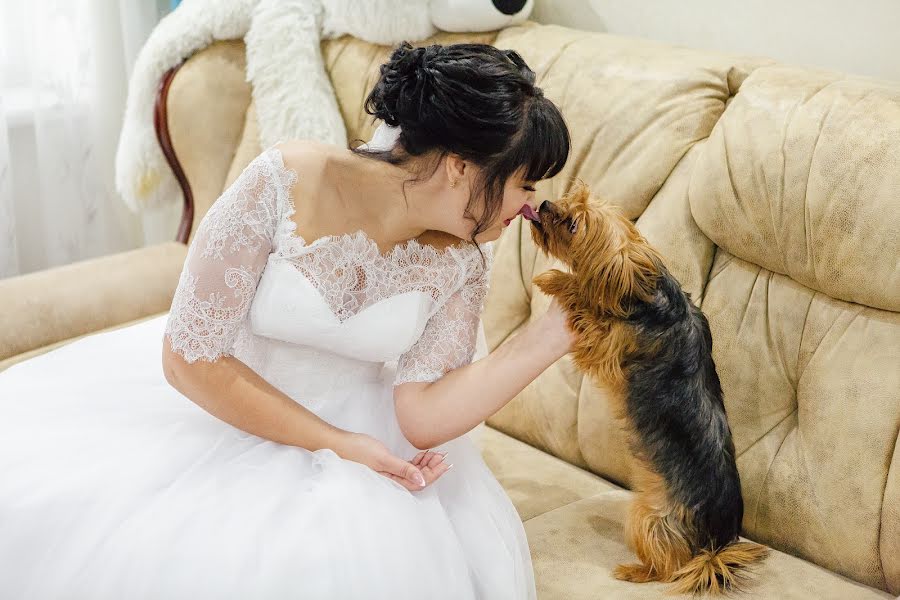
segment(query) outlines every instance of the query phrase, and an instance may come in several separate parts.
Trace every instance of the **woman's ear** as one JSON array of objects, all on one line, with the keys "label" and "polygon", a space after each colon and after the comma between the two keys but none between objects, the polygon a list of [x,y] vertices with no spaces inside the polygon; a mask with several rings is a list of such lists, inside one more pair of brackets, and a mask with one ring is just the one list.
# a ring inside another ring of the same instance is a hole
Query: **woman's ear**
[{"label": "woman's ear", "polygon": [[458,156],[453,154],[449,154],[446,156],[445,165],[447,178],[450,183],[451,187],[454,187],[466,177],[467,173],[467,165],[465,161]]}]

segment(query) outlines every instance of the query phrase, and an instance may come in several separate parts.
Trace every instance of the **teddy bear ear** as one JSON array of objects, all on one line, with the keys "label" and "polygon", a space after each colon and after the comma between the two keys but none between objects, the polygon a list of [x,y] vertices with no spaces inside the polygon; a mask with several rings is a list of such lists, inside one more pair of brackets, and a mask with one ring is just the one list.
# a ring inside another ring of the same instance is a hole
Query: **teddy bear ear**
[{"label": "teddy bear ear", "polygon": [[451,32],[474,32],[491,31],[522,23],[528,18],[533,8],[534,0],[431,0],[431,16],[433,25],[441,30]]}]

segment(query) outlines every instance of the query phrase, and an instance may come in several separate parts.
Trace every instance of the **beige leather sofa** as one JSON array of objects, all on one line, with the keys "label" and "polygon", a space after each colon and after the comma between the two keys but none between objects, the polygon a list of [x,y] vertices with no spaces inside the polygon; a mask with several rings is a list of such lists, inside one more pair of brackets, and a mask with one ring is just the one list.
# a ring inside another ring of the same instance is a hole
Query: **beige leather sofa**
[{"label": "beige leather sofa", "polygon": [[[900,179],[900,85],[781,65],[770,60],[701,52],[551,26],[526,25],[494,34],[438,37],[442,43],[475,39],[518,50],[538,73],[539,82],[564,111],[573,132],[573,153],[564,173],[540,186],[541,197],[556,197],[578,176],[628,213],[668,260],[669,266],[706,312],[714,334],[714,349],[739,458],[745,501],[744,534],[775,549],[745,598],[884,599],[900,593]],[[600,390],[562,359],[491,420],[482,438],[485,456],[518,507],[530,540],[541,599],[664,598],[664,585],[619,583],[610,576],[615,564],[632,559],[622,540],[622,521],[629,498],[629,454]],[[73,337],[167,310],[185,249],[176,242],[0,283],[0,358],[8,365]],[[217,43],[190,59],[174,76],[166,105],[172,144],[193,193],[196,220],[260,149],[241,41]],[[526,230],[511,228],[499,242],[485,321],[490,346],[500,344],[549,303],[531,284],[532,277],[552,264],[533,247]],[[361,106],[389,49],[346,38],[322,45],[350,137],[366,139],[373,129]]]}]

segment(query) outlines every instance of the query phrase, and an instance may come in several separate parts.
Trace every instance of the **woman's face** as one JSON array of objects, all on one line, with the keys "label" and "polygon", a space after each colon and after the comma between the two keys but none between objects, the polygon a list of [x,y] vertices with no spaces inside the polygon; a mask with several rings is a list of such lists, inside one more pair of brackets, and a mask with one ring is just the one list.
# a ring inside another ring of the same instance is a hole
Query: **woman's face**
[{"label": "woman's face", "polygon": [[537,210],[535,191],[535,182],[524,180],[521,174],[517,173],[508,179],[504,187],[501,208],[496,218],[486,226],[485,230],[478,234],[475,239],[480,243],[488,242],[498,239],[506,227],[510,225],[513,220],[517,218],[525,205],[529,205],[533,210]]},{"label": "woman's face", "polygon": [[[496,240],[518,215],[526,204],[536,211],[535,182],[526,180],[523,173],[519,172],[510,177],[505,183],[500,208],[496,217],[474,238],[477,242],[482,243]],[[479,168],[469,164],[458,170],[452,170],[448,176],[449,181],[456,181],[457,185],[448,189],[450,203],[454,205],[454,213],[459,216],[447,231],[463,239],[469,240],[475,228],[477,219],[485,209],[483,199],[477,200],[470,209],[468,205],[472,186],[480,175]],[[474,214],[470,218],[466,214]]]}]

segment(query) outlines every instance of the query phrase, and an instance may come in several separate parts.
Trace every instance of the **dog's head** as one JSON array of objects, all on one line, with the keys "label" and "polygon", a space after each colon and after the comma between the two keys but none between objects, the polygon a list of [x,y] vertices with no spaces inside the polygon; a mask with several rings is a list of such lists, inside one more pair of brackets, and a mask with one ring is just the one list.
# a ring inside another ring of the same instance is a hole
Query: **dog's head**
[{"label": "dog's head", "polygon": [[545,201],[539,207],[540,221],[532,221],[532,237],[540,249],[565,263],[578,281],[581,297],[603,313],[619,317],[627,316],[635,301],[650,301],[653,297],[661,265],[661,258],[647,243],[634,225],[614,208],[591,198],[589,188],[579,181],[571,192],[556,203]]}]

